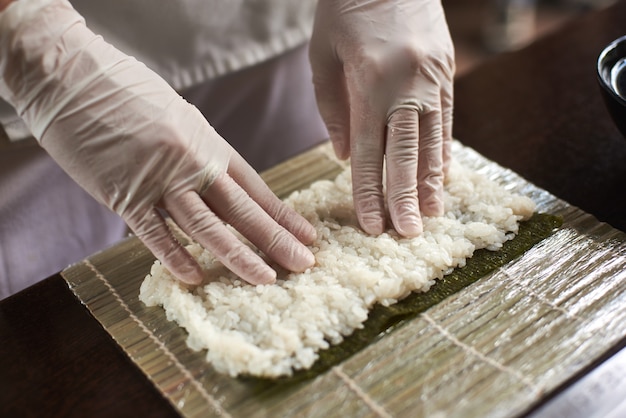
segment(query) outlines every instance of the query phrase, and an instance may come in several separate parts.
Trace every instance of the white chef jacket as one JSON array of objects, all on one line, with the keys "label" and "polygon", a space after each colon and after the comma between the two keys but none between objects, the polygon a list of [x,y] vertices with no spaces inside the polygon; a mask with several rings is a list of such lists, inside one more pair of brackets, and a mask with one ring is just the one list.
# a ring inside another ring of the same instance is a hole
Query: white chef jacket
[{"label": "white chef jacket", "polygon": [[153,0],[70,0],[73,6],[85,17],[87,26],[124,52],[137,58],[159,74],[177,90],[187,88],[213,78],[259,63],[306,42],[310,37],[316,4],[316,0],[167,0],[157,2]]},{"label": "white chef jacket", "polygon": [[[249,67],[272,58],[307,42],[311,33],[317,0],[167,0],[157,2],[153,0],[70,0],[74,8],[84,17],[89,28],[126,54],[134,56],[166,80],[176,90],[186,89],[223,75]],[[11,106],[0,100],[0,124],[8,134],[10,144],[30,137],[30,133]],[[7,145],[7,141],[0,138],[0,149]]]}]

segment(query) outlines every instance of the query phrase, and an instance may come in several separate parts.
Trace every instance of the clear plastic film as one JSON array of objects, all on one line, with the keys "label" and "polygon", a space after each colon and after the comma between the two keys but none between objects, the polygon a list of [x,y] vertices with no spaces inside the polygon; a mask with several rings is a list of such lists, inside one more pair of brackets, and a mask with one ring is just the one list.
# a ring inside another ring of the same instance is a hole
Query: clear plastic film
[{"label": "clear plastic film", "polygon": [[[266,384],[217,374],[205,361],[204,353],[191,351],[185,344],[186,333],[174,323],[167,320],[162,308],[146,308],[138,299],[139,288],[154,259],[138,239],[132,238],[66,269],[63,274],[73,291],[161,393],[185,416],[438,416],[517,416],[604,354],[626,334],[626,235],[522,179],[518,175],[488,160],[456,141],[452,150],[455,158],[508,188],[533,198],[540,212],[562,215],[564,222],[561,228],[518,258],[443,301],[316,378],[290,385]],[[330,145],[325,144],[265,173],[264,178],[281,197],[320,178],[331,178],[343,168],[333,157]]]}]

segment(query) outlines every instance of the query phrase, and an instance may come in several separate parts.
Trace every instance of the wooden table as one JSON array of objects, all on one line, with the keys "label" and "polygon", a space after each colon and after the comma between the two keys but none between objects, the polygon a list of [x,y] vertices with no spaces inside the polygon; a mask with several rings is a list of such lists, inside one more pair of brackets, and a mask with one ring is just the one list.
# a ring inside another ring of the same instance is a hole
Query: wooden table
[{"label": "wooden table", "polygon": [[531,182],[621,230],[626,232],[626,138],[622,137],[612,121],[603,103],[596,77],[596,59],[605,45],[626,33],[626,4],[622,1],[607,10],[587,15],[551,35],[520,51],[495,58],[457,81],[455,85],[455,103],[454,136],[483,155],[518,173]]},{"label": "wooden table", "polygon": [[[595,59],[604,45],[626,32],[626,1],[622,1],[609,9],[587,15],[522,51],[499,56],[458,80],[456,84],[455,136],[487,157],[514,170],[530,181],[620,229],[626,231],[626,143],[612,123],[601,100],[595,77]],[[176,416],[176,412],[126,356],[69,289],[61,275],[56,275],[0,302],[0,416]]]}]

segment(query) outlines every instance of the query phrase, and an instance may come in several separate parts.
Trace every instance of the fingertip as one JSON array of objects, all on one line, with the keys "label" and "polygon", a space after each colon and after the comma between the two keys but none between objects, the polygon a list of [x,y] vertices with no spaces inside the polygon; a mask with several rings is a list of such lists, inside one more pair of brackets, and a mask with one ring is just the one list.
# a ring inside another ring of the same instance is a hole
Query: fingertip
[{"label": "fingertip", "polygon": [[302,223],[300,226],[300,228],[292,232],[297,239],[304,245],[309,245],[315,242],[317,238],[317,231],[313,225],[307,221],[303,219]]},{"label": "fingertip", "polygon": [[433,193],[429,198],[420,200],[420,207],[421,211],[425,216],[438,217],[443,216],[445,211],[444,208],[443,196],[439,196],[443,193]]},{"label": "fingertip", "polygon": [[[371,180],[370,176],[360,174],[353,164],[353,199],[356,216],[360,226],[367,234],[374,235],[380,235],[386,230],[386,214],[381,181],[382,179],[375,176]],[[366,169],[365,174],[368,174]]]},{"label": "fingertip", "polygon": [[442,216],[444,213],[444,180],[445,176],[442,164],[440,166],[430,170],[428,174],[420,177],[418,181],[418,187],[419,205],[421,213],[426,216]]},{"label": "fingertip", "polygon": [[177,280],[189,285],[200,285],[204,280],[206,275],[204,271],[195,260],[187,252],[187,256],[180,257],[176,260],[164,260],[164,264]]},{"label": "fingertip", "polygon": [[284,210],[269,211],[270,216],[284,228],[301,243],[305,245],[311,245],[317,238],[317,231],[313,225],[300,214],[291,208],[284,206],[281,201],[281,208]]},{"label": "fingertip", "polygon": [[292,272],[300,273],[315,265],[316,261],[315,256],[309,248],[303,244],[294,240],[289,240],[283,248],[281,252],[282,255],[278,258],[274,258],[282,267]]},{"label": "fingertip", "polygon": [[362,214],[357,218],[359,218],[359,222],[362,228],[367,234],[376,236],[381,234],[385,231],[386,223],[384,217],[374,213],[369,213],[367,214]]},{"label": "fingertip", "polygon": [[423,230],[423,224],[421,218],[418,214],[414,213],[406,213],[402,215],[399,215],[394,223],[395,230],[400,235],[404,237],[410,238],[418,236],[422,234]]},{"label": "fingertip", "polygon": [[270,285],[276,283],[277,275],[276,271],[269,266],[265,264],[260,266],[256,271],[247,278],[243,279],[252,284],[259,285]]},{"label": "fingertip", "polygon": [[349,141],[342,139],[332,138],[331,140],[336,157],[341,160],[345,160],[349,158],[350,154],[350,146]]},{"label": "fingertip", "polygon": [[300,261],[297,270],[293,270],[297,272],[302,272],[314,266],[316,262],[315,255],[306,247],[304,247],[299,257]]},{"label": "fingertip", "polygon": [[423,210],[424,216],[433,217],[439,217],[443,216],[444,212],[443,208],[432,204],[430,205],[425,205],[425,209]]},{"label": "fingertip", "polygon": [[363,199],[357,192],[354,196],[356,214],[360,226],[368,235],[380,235],[386,230],[386,221],[384,203],[381,197],[369,196]]},{"label": "fingertip", "polygon": [[243,280],[252,285],[257,285],[272,284],[276,282],[277,272],[271,267],[259,256],[248,247],[244,245],[236,245],[232,250],[231,254],[224,257],[221,261],[225,266]]}]

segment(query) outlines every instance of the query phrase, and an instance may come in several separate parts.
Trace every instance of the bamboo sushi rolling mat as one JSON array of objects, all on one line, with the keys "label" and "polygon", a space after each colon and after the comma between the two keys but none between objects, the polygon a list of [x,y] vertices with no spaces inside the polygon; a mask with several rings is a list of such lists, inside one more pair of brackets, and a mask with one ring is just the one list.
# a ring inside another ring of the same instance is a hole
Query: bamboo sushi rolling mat
[{"label": "bamboo sushi rolling mat", "polygon": [[[449,416],[511,417],[522,414],[543,397],[600,357],[626,334],[626,235],[537,187],[455,141],[452,153],[458,160],[508,188],[530,197],[538,204],[538,211],[563,216],[563,226],[523,255],[446,299],[316,378],[289,385],[264,385],[216,373],[204,360],[205,354],[187,349],[185,332],[172,322],[167,321],[161,308],[146,308],[138,299],[139,287],[155,259],[136,238],[129,238],[68,268],[62,273],[72,290],[133,361],[183,416],[261,417],[308,416],[394,417]],[[333,178],[341,169],[327,142],[263,174],[275,193],[282,197],[321,178]]]}]

